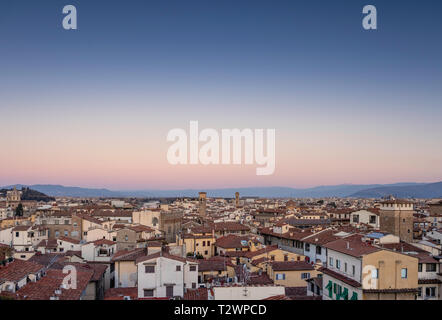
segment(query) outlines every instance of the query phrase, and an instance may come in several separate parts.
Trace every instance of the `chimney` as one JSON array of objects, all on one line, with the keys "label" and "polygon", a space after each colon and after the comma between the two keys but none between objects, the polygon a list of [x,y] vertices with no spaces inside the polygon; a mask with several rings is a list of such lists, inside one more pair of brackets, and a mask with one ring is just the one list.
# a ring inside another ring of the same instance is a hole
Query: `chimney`
[{"label": "chimney", "polygon": [[348,240],[346,243],[347,246],[346,246],[349,251],[350,247]]}]

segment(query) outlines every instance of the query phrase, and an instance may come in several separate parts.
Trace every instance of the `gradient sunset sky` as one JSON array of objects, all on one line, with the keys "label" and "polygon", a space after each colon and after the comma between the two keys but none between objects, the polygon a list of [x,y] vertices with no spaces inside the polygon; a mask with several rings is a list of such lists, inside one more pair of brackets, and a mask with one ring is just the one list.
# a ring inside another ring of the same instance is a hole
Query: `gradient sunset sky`
[{"label": "gradient sunset sky", "polygon": [[[261,0],[184,0],[70,1],[1,0],[0,5],[0,185],[19,184],[56,184],[117,189],[169,189],[268,186],[304,187],[349,183],[433,182],[442,180],[442,4],[441,0],[407,1],[335,0],[331,1]],[[191,120],[199,121],[200,128],[276,128],[276,170],[273,176],[256,176],[256,166],[171,166],[165,157],[170,143],[166,141],[167,132],[175,127],[187,130]],[[367,4],[376,5],[378,12],[378,31],[367,31],[362,28],[362,7]],[[62,7],[68,4],[76,5],[78,12],[78,31],[67,31],[62,28]]]}]

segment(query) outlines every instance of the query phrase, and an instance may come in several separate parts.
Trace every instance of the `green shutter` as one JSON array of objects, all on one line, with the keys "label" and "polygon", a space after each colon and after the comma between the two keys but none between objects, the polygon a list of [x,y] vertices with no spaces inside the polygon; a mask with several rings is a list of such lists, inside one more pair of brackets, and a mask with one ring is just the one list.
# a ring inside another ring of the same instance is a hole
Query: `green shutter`
[{"label": "green shutter", "polygon": [[343,299],[344,300],[348,300],[348,290],[349,289],[345,288],[344,289],[341,296]]},{"label": "green shutter", "polygon": [[342,296],[341,293],[342,295],[342,287],[339,285],[337,285],[336,300],[340,300]]},{"label": "green shutter", "polygon": [[332,288],[333,286],[332,281],[329,281],[326,287],[324,288],[328,289],[329,293],[329,297],[331,298],[333,297]]},{"label": "green shutter", "polygon": [[357,292],[353,292],[352,296],[350,300],[358,300],[358,296]]}]

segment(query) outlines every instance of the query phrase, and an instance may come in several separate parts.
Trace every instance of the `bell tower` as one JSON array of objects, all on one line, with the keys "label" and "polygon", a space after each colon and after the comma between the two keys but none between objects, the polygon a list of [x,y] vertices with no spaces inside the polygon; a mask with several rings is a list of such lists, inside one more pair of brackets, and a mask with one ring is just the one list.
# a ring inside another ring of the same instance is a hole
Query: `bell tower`
[{"label": "bell tower", "polygon": [[202,216],[206,216],[206,203],[207,193],[205,192],[199,192],[199,215]]},{"label": "bell tower", "polygon": [[240,196],[239,192],[236,192],[235,195],[235,203],[236,207],[239,207],[239,196]]}]

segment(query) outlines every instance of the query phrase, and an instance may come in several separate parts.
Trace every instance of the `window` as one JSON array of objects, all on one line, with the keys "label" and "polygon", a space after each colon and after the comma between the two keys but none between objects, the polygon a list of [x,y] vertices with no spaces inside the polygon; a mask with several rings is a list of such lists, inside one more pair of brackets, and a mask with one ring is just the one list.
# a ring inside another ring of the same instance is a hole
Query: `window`
[{"label": "window", "polygon": [[204,252],[205,255],[208,255],[208,251],[206,249]]},{"label": "window", "polygon": [[418,272],[422,272],[422,263],[419,263],[418,266]]},{"label": "window", "polygon": [[407,278],[407,268],[402,268],[401,271],[401,278]]},{"label": "window", "polygon": [[176,271],[181,271],[181,266],[179,265],[176,266]]},{"label": "window", "polygon": [[206,242],[204,240],[202,243],[202,246],[205,246],[206,244]]},{"label": "window", "polygon": [[301,279],[309,279],[310,277],[310,273],[301,273]]},{"label": "window", "polygon": [[369,223],[371,224],[375,224],[376,222],[376,215],[371,215],[369,218]]},{"label": "window", "polygon": [[345,261],[344,266],[344,272],[347,272],[347,264]]},{"label": "window", "polygon": [[288,261],[288,255],[284,255],[284,261]]},{"label": "window", "polygon": [[273,254],[271,257],[272,262],[273,261],[275,261],[275,256]]},{"label": "window", "polygon": [[356,266],[352,265],[352,275],[355,275],[355,267]]},{"label": "window", "polygon": [[58,225],[59,224],[59,220],[55,220],[55,224]]},{"label": "window", "polygon": [[426,297],[435,297],[436,295],[436,287],[427,287],[425,291]]},{"label": "window", "polygon": [[353,223],[359,223],[359,215],[353,215]]},{"label": "window", "polygon": [[144,297],[153,297],[154,295],[154,290],[152,289],[144,289]]},{"label": "window", "polygon": [[305,246],[305,251],[308,252],[310,251],[310,244],[306,243]]},{"label": "window", "polygon": [[333,259],[331,256],[329,259],[329,264],[332,268],[333,266]]},{"label": "window", "polygon": [[67,236],[65,237],[69,236],[69,234],[68,230],[64,230],[64,236]]},{"label": "window", "polygon": [[145,273],[155,273],[155,266],[151,265],[147,265],[149,266],[145,266]]},{"label": "window", "polygon": [[276,280],[285,280],[285,274],[276,274]]},{"label": "window", "polygon": [[421,297],[422,295],[422,287],[418,287],[418,297]]},{"label": "window", "polygon": [[194,281],[192,284],[192,289],[195,289],[196,288],[196,284]]},{"label": "window", "polygon": [[195,265],[191,265],[189,269],[191,270],[189,271],[196,271],[196,266]]},{"label": "window", "polygon": [[378,279],[379,277],[379,269],[373,269],[371,273],[372,273],[372,279]]},{"label": "window", "polygon": [[19,232],[16,232],[16,237],[19,237]]},{"label": "window", "polygon": [[67,225],[69,225],[69,223],[70,225],[69,220],[64,220],[64,224]]},{"label": "window", "polygon": [[436,272],[436,264],[432,263],[427,263],[426,266],[426,272]]},{"label": "window", "polygon": [[128,235],[125,235],[125,241],[128,241]]},{"label": "window", "polygon": [[210,241],[207,241],[207,246],[210,246]]},{"label": "window", "polygon": [[321,253],[321,247],[320,246],[316,246],[316,254],[320,255]]},{"label": "window", "polygon": [[340,269],[340,264],[341,266],[340,261],[341,260],[336,260],[336,268],[339,269]]}]

